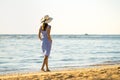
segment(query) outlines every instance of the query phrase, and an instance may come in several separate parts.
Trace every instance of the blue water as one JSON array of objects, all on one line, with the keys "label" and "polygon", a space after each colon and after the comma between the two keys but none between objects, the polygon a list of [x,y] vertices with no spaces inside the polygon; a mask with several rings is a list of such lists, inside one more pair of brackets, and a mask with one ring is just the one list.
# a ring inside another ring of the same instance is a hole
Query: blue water
[{"label": "blue water", "polygon": [[[49,65],[51,70],[62,68],[81,67],[90,66],[88,65],[105,64],[115,64],[120,62],[120,35],[52,35],[53,40],[52,49],[49,60]],[[41,43],[37,36],[38,35],[0,35],[0,74],[16,72],[31,71],[39,71],[40,69],[43,58],[43,55],[41,49]]]}]

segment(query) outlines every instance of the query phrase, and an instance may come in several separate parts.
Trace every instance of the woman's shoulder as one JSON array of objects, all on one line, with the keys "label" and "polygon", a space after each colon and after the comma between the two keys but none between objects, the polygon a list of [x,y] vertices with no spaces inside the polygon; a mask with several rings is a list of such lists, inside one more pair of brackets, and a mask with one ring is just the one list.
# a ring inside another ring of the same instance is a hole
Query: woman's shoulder
[{"label": "woman's shoulder", "polygon": [[48,25],[48,28],[51,29],[51,25]]},{"label": "woman's shoulder", "polygon": [[42,27],[42,25],[40,25],[39,29],[43,28]]}]

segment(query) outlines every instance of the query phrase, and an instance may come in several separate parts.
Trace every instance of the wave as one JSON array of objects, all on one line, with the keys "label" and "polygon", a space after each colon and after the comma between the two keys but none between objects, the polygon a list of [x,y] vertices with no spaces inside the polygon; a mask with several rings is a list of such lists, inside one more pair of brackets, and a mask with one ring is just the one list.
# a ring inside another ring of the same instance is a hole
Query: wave
[{"label": "wave", "polygon": [[72,38],[77,39],[120,39],[120,35],[53,35],[54,38],[61,38],[66,39],[64,38],[71,39],[71,38],[74,39]]},{"label": "wave", "polygon": [[37,37],[37,35],[0,35],[0,39],[36,39]]}]

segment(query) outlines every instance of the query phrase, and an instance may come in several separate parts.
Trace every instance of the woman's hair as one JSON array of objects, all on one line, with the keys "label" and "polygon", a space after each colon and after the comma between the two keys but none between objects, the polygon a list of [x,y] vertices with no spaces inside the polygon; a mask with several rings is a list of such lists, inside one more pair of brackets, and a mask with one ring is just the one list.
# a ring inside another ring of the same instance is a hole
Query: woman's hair
[{"label": "woman's hair", "polygon": [[48,24],[47,23],[43,23],[42,28],[43,31],[46,31]]}]

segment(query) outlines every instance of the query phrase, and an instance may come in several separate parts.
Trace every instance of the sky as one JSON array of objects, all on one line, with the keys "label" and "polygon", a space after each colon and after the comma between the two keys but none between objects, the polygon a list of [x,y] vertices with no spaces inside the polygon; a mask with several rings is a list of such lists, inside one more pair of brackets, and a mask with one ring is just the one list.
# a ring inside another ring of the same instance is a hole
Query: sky
[{"label": "sky", "polygon": [[51,33],[52,34],[95,34],[120,34],[120,0],[0,0],[0,34],[38,34],[38,31],[41,24],[40,25],[40,20],[44,15],[48,15],[53,18],[53,21],[49,24],[52,26]]}]

